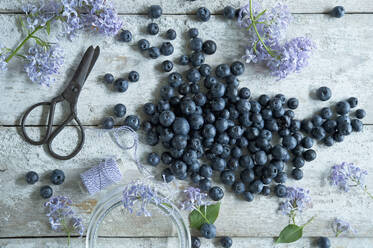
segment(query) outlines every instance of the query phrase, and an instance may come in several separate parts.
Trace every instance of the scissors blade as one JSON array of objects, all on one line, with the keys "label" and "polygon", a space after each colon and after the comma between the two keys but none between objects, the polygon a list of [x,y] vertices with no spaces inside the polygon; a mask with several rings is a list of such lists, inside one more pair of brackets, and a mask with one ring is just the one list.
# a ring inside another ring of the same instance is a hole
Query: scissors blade
[{"label": "scissors blade", "polygon": [[97,60],[100,54],[100,48],[101,47],[97,46],[94,51],[94,53],[91,61],[90,66],[86,75],[85,81],[87,79],[89,75]]},{"label": "scissors blade", "polygon": [[94,49],[91,45],[86,51],[71,81],[71,83],[78,84],[81,88],[84,84],[96,61],[98,57],[99,53],[99,48]]}]

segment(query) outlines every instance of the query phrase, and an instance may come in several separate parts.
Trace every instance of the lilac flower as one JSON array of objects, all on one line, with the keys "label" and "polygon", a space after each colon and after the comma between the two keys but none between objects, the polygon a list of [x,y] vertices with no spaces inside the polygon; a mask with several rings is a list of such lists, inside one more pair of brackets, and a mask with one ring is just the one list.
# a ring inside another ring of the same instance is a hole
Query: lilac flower
[{"label": "lilac flower", "polygon": [[140,208],[135,214],[139,216],[145,215],[143,216],[151,216],[151,212],[148,209],[149,204],[159,205],[165,203],[169,203],[168,199],[158,194],[156,189],[152,186],[144,183],[140,181],[135,181],[126,186],[123,191],[123,195],[122,202],[124,207],[128,212],[133,213],[135,205],[138,201],[140,204]]},{"label": "lilac flower", "polygon": [[63,8],[61,15],[60,13],[63,27],[63,34],[64,34],[70,39],[76,36],[77,31],[81,30],[84,26],[80,17],[78,13],[78,9],[80,6],[77,0],[61,0]]},{"label": "lilac flower", "polygon": [[288,215],[292,220],[294,224],[295,220],[295,216],[297,212],[302,212],[307,208],[312,207],[312,203],[311,199],[309,195],[309,190],[305,190],[301,188],[299,188],[287,187],[287,192],[286,201],[280,203],[279,209],[284,215]]},{"label": "lilac flower", "polygon": [[332,228],[336,235],[337,238],[341,234],[349,232],[356,233],[356,232],[351,226],[349,223],[341,219],[337,218],[336,217],[332,223]]},{"label": "lilac flower", "polygon": [[47,212],[46,216],[48,217],[52,230],[59,232],[63,231],[69,234],[74,230],[82,236],[84,231],[84,227],[82,221],[80,217],[76,216],[71,206],[73,202],[68,198],[64,196],[58,196],[54,197],[43,205],[47,208]]},{"label": "lilac flower", "polygon": [[26,62],[24,66],[24,69],[31,81],[43,85],[49,86],[56,80],[52,76],[57,73],[59,73],[59,70],[63,63],[63,59],[62,50],[58,45],[52,45],[47,47],[43,47],[37,44],[30,48],[28,52],[25,56]]},{"label": "lilac flower", "polygon": [[200,206],[204,205],[208,205],[207,199],[207,194],[205,193],[201,193],[200,189],[199,188],[189,187],[187,189],[183,191],[184,195],[184,199],[183,200],[180,204],[180,208],[184,210],[191,211],[195,209]]},{"label": "lilac flower", "polygon": [[346,192],[348,192],[349,191],[351,187],[361,186],[364,190],[365,188],[365,178],[367,174],[368,174],[366,170],[360,169],[359,167],[355,166],[351,163],[343,162],[342,164],[338,165],[334,165],[331,169],[329,177],[330,184],[338,187]]},{"label": "lilac flower", "polygon": [[306,66],[308,65],[308,61],[310,57],[312,51],[315,46],[311,40],[307,38],[303,37],[297,37],[285,43],[283,47],[278,50],[278,56],[269,60],[267,63],[267,67],[272,71],[272,75],[277,77],[280,79],[286,78],[290,73],[298,72]]},{"label": "lilac flower", "polygon": [[39,6],[28,4],[23,7],[23,10],[26,14],[26,26],[30,31],[34,31],[38,26],[44,27],[48,21],[52,20],[53,19],[57,16],[59,15],[62,6],[60,2],[56,1],[43,1]]}]

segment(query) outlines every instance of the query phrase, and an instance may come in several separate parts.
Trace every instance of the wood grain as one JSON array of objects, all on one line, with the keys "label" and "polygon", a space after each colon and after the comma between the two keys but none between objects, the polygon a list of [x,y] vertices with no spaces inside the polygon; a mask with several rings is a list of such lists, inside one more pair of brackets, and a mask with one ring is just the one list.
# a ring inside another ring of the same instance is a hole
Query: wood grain
[{"label": "wood grain", "polygon": [[[167,74],[160,72],[160,64],[169,57],[162,57],[156,60],[147,59],[137,49],[136,41],[142,38],[150,39],[152,45],[159,45],[164,39],[144,35],[144,29],[149,20],[141,16],[123,17],[125,27],[134,33],[134,41],[129,44],[119,42],[114,39],[83,34],[72,43],[63,39],[60,45],[66,50],[66,62],[57,78],[55,85],[49,88],[39,86],[31,83],[21,71],[21,63],[12,63],[9,72],[0,74],[0,89],[2,93],[0,108],[0,125],[12,125],[19,124],[19,118],[26,109],[34,103],[50,99],[63,89],[76,67],[81,55],[89,44],[101,45],[101,56],[83,89],[79,100],[78,109],[79,117],[84,125],[98,125],[104,116],[113,115],[111,107],[120,102],[127,106],[128,113],[142,114],[142,104],[158,98],[160,86],[166,84]],[[371,88],[371,78],[373,78],[373,51],[370,46],[373,42],[373,28],[370,15],[351,15],[341,19],[333,19],[323,15],[295,15],[295,21],[289,32],[290,37],[310,35],[318,47],[308,66],[302,72],[290,76],[281,82],[268,75],[267,71],[259,66],[248,65],[245,74],[240,78],[242,86],[250,87],[253,95],[283,93],[289,97],[298,97],[301,105],[296,111],[298,118],[308,117],[321,108],[352,96],[359,97],[361,107],[367,109],[367,117],[363,122],[373,124],[373,92]],[[207,57],[207,63],[214,65],[222,63],[230,63],[241,58],[245,44],[245,34],[239,31],[235,24],[227,22],[218,17],[213,17],[209,23],[200,24],[185,16],[168,16],[161,19],[162,34],[170,27],[176,28],[179,37],[174,43],[176,53],[170,58],[176,61],[183,52],[190,52],[186,49],[185,32],[191,27],[200,27],[201,38],[215,40],[218,45],[218,53]],[[126,93],[116,93],[112,87],[104,84],[101,77],[109,71],[117,77],[126,77],[132,69],[140,72],[140,82],[132,83]],[[17,44],[21,37],[15,26],[15,17],[8,15],[0,15],[0,20],[3,24],[4,35],[0,37],[0,43]],[[313,99],[315,90],[324,84],[333,90],[333,99],[326,103]],[[39,124],[39,115],[30,115],[30,124]],[[178,71],[183,72],[189,68],[180,66]],[[57,117],[61,116],[62,110],[58,108]],[[118,119],[118,125],[123,122]]]},{"label": "wood grain", "polygon": [[[50,231],[42,205],[43,201],[40,197],[38,191],[41,186],[49,183],[48,175],[52,169],[62,168],[66,174],[66,182],[60,186],[54,186],[55,195],[63,194],[71,197],[86,223],[99,195],[92,197],[82,191],[79,186],[79,173],[97,164],[104,157],[112,155],[122,158],[128,171],[124,180],[130,181],[134,177],[128,176],[135,168],[131,153],[122,151],[115,146],[108,134],[103,134],[94,130],[87,130],[87,141],[81,153],[73,159],[68,161],[57,161],[48,156],[42,147],[27,145],[17,133],[15,128],[0,128],[0,164],[6,164],[8,169],[0,174],[0,183],[2,187],[2,196],[0,200],[0,237],[47,236],[64,235]],[[331,148],[317,146],[318,158],[305,166],[304,171],[305,178],[299,182],[289,179],[287,185],[294,185],[310,189],[314,205],[312,209],[307,210],[298,221],[301,224],[314,215],[316,220],[305,229],[305,236],[334,236],[330,225],[333,218],[337,217],[347,219],[358,232],[351,237],[372,237],[373,223],[367,219],[373,208],[373,200],[360,190],[355,190],[348,194],[339,192],[328,185],[326,177],[331,165],[345,161],[352,162],[361,167],[367,169],[369,174],[367,182],[368,188],[373,189],[373,180],[368,180],[373,173],[371,152],[373,148],[373,126],[366,126],[363,133],[355,133],[347,138],[344,143],[337,144]],[[257,196],[253,203],[248,203],[233,195],[229,187],[223,200],[221,213],[216,223],[219,235],[230,235],[238,237],[275,237],[287,223],[288,219],[277,212],[279,201],[277,197],[269,197]],[[166,237],[175,234],[175,230],[162,215],[154,215],[154,219],[163,224],[154,229],[155,222],[145,218],[135,219],[133,224],[124,223],[120,218],[126,220],[119,211],[106,219],[110,224],[101,229],[100,234],[106,236],[138,237],[145,236]],[[56,150],[61,147],[61,153],[73,145],[74,133],[71,126],[55,143]],[[42,181],[35,185],[26,185],[24,178],[25,173],[30,170],[38,171]],[[140,157],[142,161],[151,148],[142,144],[140,148]],[[186,184],[178,181],[178,188],[182,189]],[[154,169],[155,174],[160,171],[161,167]],[[36,131],[34,127],[31,132]]]},{"label": "wood grain", "polygon": [[[151,247],[154,248],[174,248],[177,244],[177,238],[103,238],[99,248],[128,248],[126,247],[137,248]],[[317,238],[304,238],[292,244],[283,244],[276,246],[274,246],[272,238],[249,238],[233,238],[233,243],[232,248],[253,248],[257,247],[266,248],[272,247],[291,248],[314,248],[317,241]],[[0,240],[0,248],[17,248],[21,246],[25,248],[66,248],[66,238],[36,238],[34,239],[4,239]],[[339,237],[341,238],[331,238],[332,248],[372,248],[373,239],[369,238],[356,239]],[[218,247],[218,240],[210,241],[212,240],[201,239],[201,247],[208,248]],[[73,238],[71,241],[71,247],[83,247],[84,243],[82,239]]]},{"label": "wood grain", "polygon": [[[150,0],[130,0],[126,1],[118,0],[112,0],[112,2],[118,11],[119,12],[125,14],[142,14],[147,13],[148,6],[155,4],[161,5],[165,14],[194,14],[199,7],[204,6],[210,9],[214,13],[221,13],[221,11],[225,6],[230,5],[236,8],[243,6],[249,1],[245,0],[216,0],[212,1],[208,0],[191,1],[187,0],[160,0],[156,1]],[[307,0],[284,0],[283,2],[288,5],[290,10],[294,13],[324,13],[330,11],[334,6],[339,5],[344,6],[348,13],[364,12],[373,13],[373,3],[369,0],[342,0],[338,1],[332,0],[315,0],[311,1]],[[32,2],[37,2],[37,0],[2,0],[0,7],[0,11],[7,12],[21,11],[23,6],[27,3]],[[269,8],[274,5],[279,1],[273,0],[260,0],[265,7]]]}]

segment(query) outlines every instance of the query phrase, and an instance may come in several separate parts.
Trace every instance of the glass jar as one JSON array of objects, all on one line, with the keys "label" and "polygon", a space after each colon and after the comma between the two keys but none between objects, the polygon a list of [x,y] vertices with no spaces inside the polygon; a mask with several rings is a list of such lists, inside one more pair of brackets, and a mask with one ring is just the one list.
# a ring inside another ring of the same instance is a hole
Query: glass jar
[{"label": "glass jar", "polygon": [[[123,191],[128,182],[122,184],[109,187],[107,190],[103,191],[98,194],[100,199],[92,213],[87,230],[86,239],[86,248],[107,247],[117,247],[117,245],[108,245],[108,239],[118,237],[129,238],[128,242],[135,240],[139,243],[138,247],[153,247],[152,244],[146,245],[142,242],[149,242],[149,239],[156,237],[157,241],[163,243],[158,247],[191,248],[191,242],[189,229],[184,220],[178,208],[173,204],[154,204],[149,205],[150,217],[138,216],[134,213],[130,213],[124,209],[122,200],[123,196]],[[125,171],[125,178],[134,178],[138,171]],[[128,247],[135,248],[137,244],[125,244],[127,239],[119,241],[123,247]],[[133,239],[134,237],[139,239]]]}]

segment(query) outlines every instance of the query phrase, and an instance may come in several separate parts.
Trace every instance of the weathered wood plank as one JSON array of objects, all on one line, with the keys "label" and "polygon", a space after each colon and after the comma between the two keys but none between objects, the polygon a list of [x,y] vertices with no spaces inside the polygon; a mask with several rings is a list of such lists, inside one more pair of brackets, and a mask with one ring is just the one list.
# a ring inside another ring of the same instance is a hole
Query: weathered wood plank
[{"label": "weathered wood plank", "polygon": [[[63,235],[50,231],[42,206],[43,201],[40,197],[38,191],[42,185],[49,184],[48,173],[55,168],[60,168],[64,170],[67,176],[66,181],[63,185],[53,187],[56,195],[62,194],[70,196],[76,204],[86,224],[99,196],[92,197],[82,192],[79,187],[79,173],[98,163],[100,159],[110,155],[116,155],[124,160],[128,169],[125,180],[129,181],[133,178],[128,176],[135,167],[130,153],[121,151],[114,145],[109,137],[92,130],[87,130],[87,141],[81,153],[73,159],[68,161],[57,161],[48,156],[41,147],[31,146],[25,143],[17,133],[15,128],[0,128],[0,165],[4,167],[6,171],[0,172],[0,184],[2,188],[2,196],[0,200],[0,237],[47,236]],[[373,206],[373,201],[366,196],[362,191],[357,190],[348,194],[339,192],[327,184],[326,176],[331,165],[344,161],[353,162],[369,171],[367,183],[368,189],[373,189],[373,180],[369,180],[373,174],[371,150],[373,149],[373,126],[366,126],[362,133],[350,135],[344,143],[337,144],[331,148],[317,146],[318,158],[313,162],[307,164],[304,169],[305,178],[301,181],[288,180],[288,185],[295,185],[310,189],[314,207],[305,212],[299,223],[304,222],[312,216],[316,217],[315,221],[305,229],[305,236],[333,236],[330,226],[332,218],[339,217],[348,220],[358,233],[349,237],[372,237],[373,223],[367,220]],[[219,218],[216,223],[219,236],[230,235],[238,237],[275,237],[287,223],[288,219],[277,212],[279,201],[276,197],[269,197],[257,196],[253,203],[248,203],[235,196],[227,189],[222,205],[222,210]],[[100,231],[100,235],[129,237],[140,236],[159,236],[164,237],[175,235],[175,229],[168,225],[157,225],[149,219],[138,218],[130,225],[117,221],[124,216],[118,213],[110,217],[107,221],[118,220],[106,226]],[[35,185],[26,185],[23,176],[29,170],[36,170],[41,175],[41,182]],[[64,139],[60,138],[54,142],[57,147],[72,147],[73,137],[73,130],[68,130],[64,135]],[[150,148],[142,144],[140,150],[141,158],[145,157]],[[166,217],[154,215],[155,220],[164,221]],[[178,182],[179,187],[183,188],[186,184]],[[161,169],[157,168],[154,173]]]},{"label": "weathered wood plank", "polygon": [[[104,238],[100,244],[100,248],[128,248],[126,247],[137,248],[149,247],[156,248],[162,248],[167,247],[172,248],[177,247],[177,238]],[[21,246],[25,248],[38,248],[42,247],[49,248],[62,248],[66,247],[66,239],[62,238],[37,238],[33,239],[4,239],[0,240],[0,248],[15,248]],[[362,248],[372,248],[373,239],[369,238],[354,239],[352,238],[344,238],[331,238],[332,247],[341,248],[353,248],[357,247]],[[260,248],[274,247],[273,240],[272,238],[233,238],[233,243],[232,248],[241,248],[262,247]],[[278,247],[285,248],[311,248],[316,247],[315,244],[317,238],[304,238],[292,244],[284,244],[278,245]],[[209,248],[217,247],[218,240],[210,241],[212,240],[201,239],[202,247]],[[71,247],[83,247],[84,240],[73,238],[71,241]]]},{"label": "weathered wood plank", "polygon": [[[151,0],[131,0],[129,1],[113,0],[112,1],[118,12],[128,14],[133,14],[146,13],[147,7],[153,4],[160,4],[166,14],[194,13],[199,7],[204,6],[210,9],[214,13],[220,13],[223,8],[228,5],[231,5],[238,8],[244,5],[249,1],[245,0],[219,0],[211,1],[207,0],[193,1],[183,0],[179,1],[175,0],[170,1],[166,0],[153,1]],[[324,13],[329,11],[336,5],[342,5],[346,8],[347,12],[353,13],[356,12],[373,12],[373,3],[368,0],[343,0],[336,2],[332,0],[316,0],[312,1],[302,0],[299,1],[295,0],[282,1],[287,4],[292,12],[297,13]],[[10,0],[3,0],[0,4],[0,10],[8,12],[17,11],[21,11],[24,5],[29,2],[38,2],[35,0],[20,0],[16,1]],[[269,7],[273,6],[279,1],[273,0],[265,0],[267,1],[262,1],[264,6]]]},{"label": "weathered wood plank", "polygon": [[[308,67],[301,73],[291,76],[285,80],[279,81],[272,77],[268,76],[266,70],[258,66],[248,65],[245,73],[241,78],[241,84],[250,88],[255,96],[265,93],[272,94],[281,92],[288,96],[294,96],[300,98],[300,107],[296,112],[301,117],[309,116],[315,111],[322,107],[351,96],[358,96],[361,102],[360,106],[366,109],[369,114],[364,123],[373,123],[373,108],[371,84],[373,61],[373,51],[371,47],[373,40],[373,28],[370,15],[349,15],[342,19],[332,19],[323,15],[295,15],[295,23],[290,27],[289,37],[306,34],[312,37],[318,47]],[[136,42],[128,44],[118,42],[113,39],[83,34],[72,43],[64,40],[60,43],[66,50],[66,62],[56,84],[50,88],[40,87],[29,82],[23,73],[18,73],[21,69],[20,63],[12,63],[10,72],[0,74],[0,88],[2,95],[0,102],[0,125],[12,125],[17,124],[20,117],[26,108],[37,102],[50,99],[62,90],[80,60],[79,56],[89,44],[101,45],[102,51],[101,55],[81,94],[78,109],[80,119],[85,125],[99,124],[103,116],[112,114],[111,109],[114,104],[121,102],[127,105],[128,113],[141,113],[141,104],[158,97],[158,92],[161,85],[165,84],[166,74],[160,72],[159,67],[165,56],[154,61],[146,58],[137,50]],[[171,58],[176,61],[188,43],[184,42],[184,32],[191,27],[199,27],[202,39],[214,39],[218,45],[218,52],[212,56],[207,56],[207,62],[215,65],[240,59],[245,43],[244,34],[238,30],[235,24],[223,21],[221,17],[213,17],[210,23],[197,23],[193,20],[185,16],[168,16],[160,20],[162,33],[171,27],[175,28],[179,36],[174,43],[176,52]],[[100,80],[106,72],[112,72],[116,77],[125,76],[132,70],[138,70],[141,78],[138,83],[131,84],[128,91],[123,94],[114,91]],[[133,32],[135,42],[144,37],[150,40],[152,44],[158,45],[163,41],[158,37],[152,37],[144,34],[144,28],[149,21],[144,17],[140,16],[123,17],[126,27]],[[0,43],[16,45],[20,39],[20,35],[15,25],[15,17],[11,15],[0,15],[0,21],[5,24],[2,26],[3,34],[0,38]],[[333,91],[333,99],[327,103],[312,100],[314,90],[323,85],[328,85]],[[36,114],[31,120],[33,124],[39,124]],[[187,67],[179,67],[183,72]]]}]

